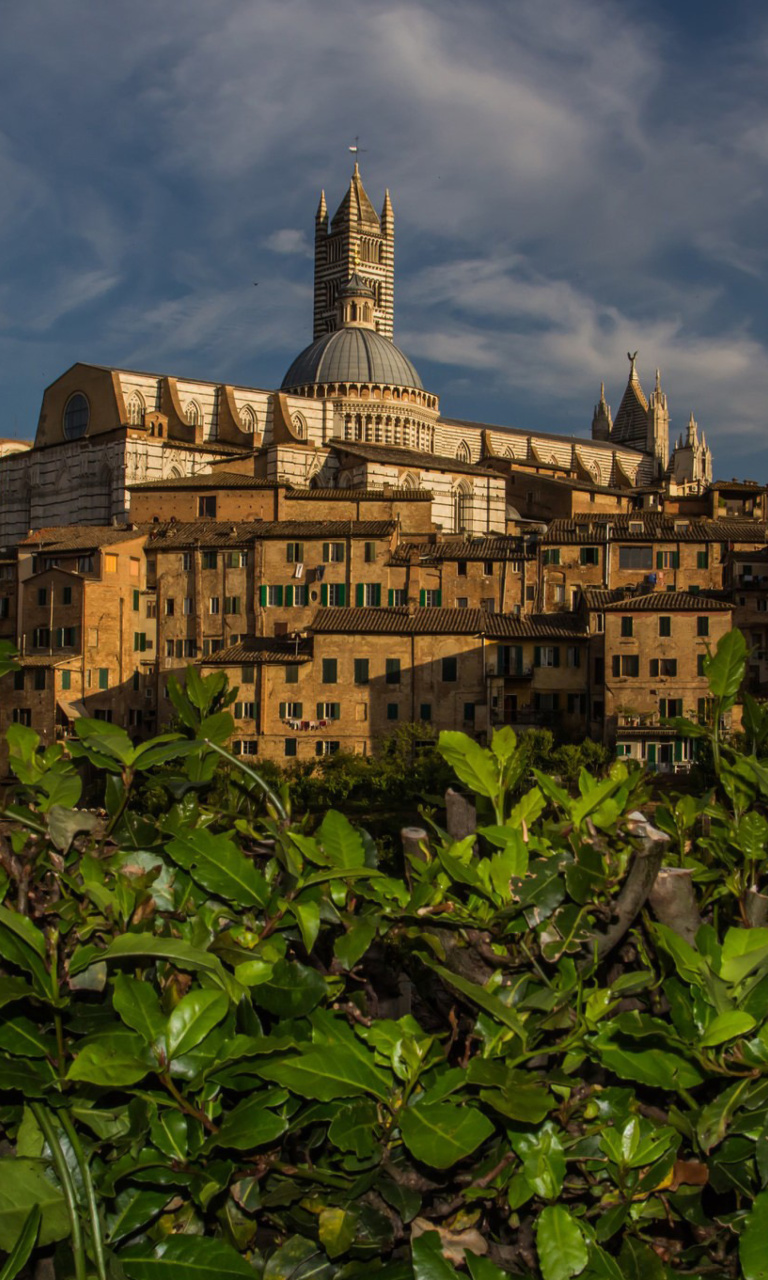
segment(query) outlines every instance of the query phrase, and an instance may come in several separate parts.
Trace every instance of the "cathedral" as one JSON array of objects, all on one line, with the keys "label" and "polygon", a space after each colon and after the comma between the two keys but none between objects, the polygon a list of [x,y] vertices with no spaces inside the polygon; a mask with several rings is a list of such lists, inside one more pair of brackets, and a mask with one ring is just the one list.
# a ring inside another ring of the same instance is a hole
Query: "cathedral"
[{"label": "cathedral", "polygon": [[414,363],[394,342],[394,209],[387,191],[379,215],[365,191],[357,162],[346,193],[330,219],[324,193],[315,217],[313,340],[292,361],[277,390],[231,385],[77,362],[45,390],[33,447],[0,456],[0,547],[15,545],[32,528],[80,524],[123,523],[128,519],[132,486],[233,470],[296,488],[392,488],[431,491],[433,524],[442,533],[501,534],[521,514],[519,496],[528,476],[593,495],[660,505],[665,496],[704,493],[712,479],[711,454],[693,418],[669,454],[669,411],[658,373],[650,398],[642,390],[635,355],[630,357],[630,376],[614,421],[602,388],[589,435],[579,437],[458,419],[442,413],[438,395],[424,386]]}]

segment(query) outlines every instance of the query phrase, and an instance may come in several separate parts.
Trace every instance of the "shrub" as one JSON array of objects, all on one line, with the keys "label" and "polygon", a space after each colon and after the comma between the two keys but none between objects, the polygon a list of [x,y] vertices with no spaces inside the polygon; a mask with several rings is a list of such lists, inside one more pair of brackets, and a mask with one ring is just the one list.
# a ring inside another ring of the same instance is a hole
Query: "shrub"
[{"label": "shrub", "polygon": [[[191,673],[174,695],[184,734],[166,734],[136,748],[115,725],[79,720],[75,742],[42,750],[34,732],[17,725],[8,732],[17,791],[3,822],[0,1003],[0,1248],[8,1254],[1,1280],[53,1256],[56,1277],[209,1278],[441,1280],[467,1273],[475,1280],[518,1275],[554,1280],[623,1280],[693,1275],[764,1277],[768,1200],[768,928],[758,925],[766,824],[768,718],[746,703],[751,752],[739,754],[717,736],[717,785],[711,796],[664,805],[657,830],[644,818],[649,780],[617,763],[603,779],[582,768],[575,797],[541,770],[520,794],[528,756],[508,728],[496,733],[488,750],[458,732],[440,735],[440,756],[488,809],[475,832],[458,841],[436,825],[399,874],[383,872],[371,837],[331,809],[314,830],[290,813],[289,795],[222,749],[233,724],[221,704],[221,677]],[[210,804],[222,759],[265,798],[261,817]],[[722,707],[738,690],[739,644],[728,636],[710,663]],[[103,779],[104,814],[79,809],[81,764]],[[142,781],[152,775],[166,802],[147,812]],[[666,848],[677,865],[656,876]]]}]

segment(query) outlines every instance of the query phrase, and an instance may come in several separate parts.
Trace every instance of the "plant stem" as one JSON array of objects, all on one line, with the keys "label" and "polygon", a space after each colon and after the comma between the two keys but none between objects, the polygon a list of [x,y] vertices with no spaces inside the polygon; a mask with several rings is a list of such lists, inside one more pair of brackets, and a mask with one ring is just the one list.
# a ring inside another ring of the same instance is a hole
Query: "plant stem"
[{"label": "plant stem", "polygon": [[189,1103],[176,1087],[168,1072],[164,1072],[159,1077],[162,1082],[184,1113],[198,1120],[210,1133],[218,1133],[218,1128],[205,1112]]},{"label": "plant stem", "polygon": [[30,1108],[47,1141],[63,1192],[70,1221],[76,1280],[87,1280],[86,1259],[83,1243],[82,1233],[74,1186],[69,1169],[51,1118],[42,1104],[30,1101]]},{"label": "plant stem", "polygon": [[58,1117],[69,1140],[79,1165],[86,1195],[91,1223],[91,1233],[97,1273],[100,1280],[106,1280],[106,1271],[100,1221],[90,1169],[74,1125],[66,1111],[61,1111]]}]

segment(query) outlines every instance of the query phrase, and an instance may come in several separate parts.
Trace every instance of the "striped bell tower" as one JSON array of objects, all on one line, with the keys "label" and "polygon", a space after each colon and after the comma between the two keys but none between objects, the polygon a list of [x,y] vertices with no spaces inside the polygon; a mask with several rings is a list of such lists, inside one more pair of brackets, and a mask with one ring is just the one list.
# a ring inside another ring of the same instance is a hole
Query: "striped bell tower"
[{"label": "striped bell tower", "polygon": [[363,186],[356,162],[348,189],[330,224],[324,193],[322,193],[315,220],[314,325],[312,338],[317,339],[339,327],[339,294],[351,277],[356,274],[374,293],[373,326],[385,337],[392,340],[394,328],[394,216],[389,191],[386,192],[381,216],[377,215]]}]

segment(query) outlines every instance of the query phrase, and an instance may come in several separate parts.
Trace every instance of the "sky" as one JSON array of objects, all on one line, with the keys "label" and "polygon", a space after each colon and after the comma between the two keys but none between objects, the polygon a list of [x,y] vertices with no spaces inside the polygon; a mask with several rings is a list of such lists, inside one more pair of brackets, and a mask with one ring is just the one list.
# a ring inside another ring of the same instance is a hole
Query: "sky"
[{"label": "sky", "polygon": [[440,396],[442,414],[539,431],[587,435],[602,379],[615,415],[628,376],[627,352],[637,350],[640,379],[649,392],[658,366],[668,396],[673,439],[693,412],[713,449],[715,476],[768,480],[768,74],[768,9],[752,0],[471,0],[38,0],[3,6],[0,76],[0,437],[33,437],[43,389],[77,360],[272,389],[312,335],[312,232],[320,189],[334,212],[348,184],[358,135],[362,181],[378,210],[389,187],[395,211],[395,340],[415,363],[427,388]]}]

